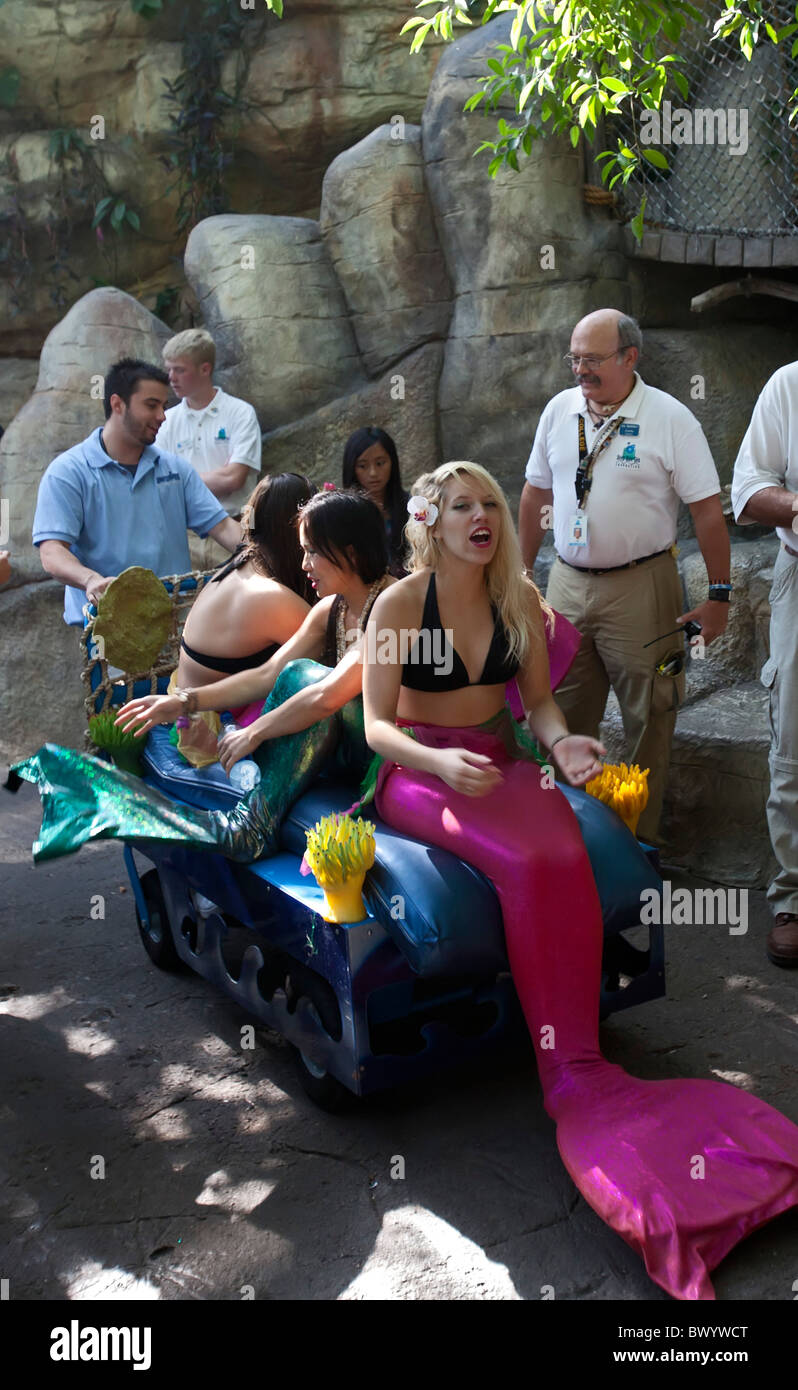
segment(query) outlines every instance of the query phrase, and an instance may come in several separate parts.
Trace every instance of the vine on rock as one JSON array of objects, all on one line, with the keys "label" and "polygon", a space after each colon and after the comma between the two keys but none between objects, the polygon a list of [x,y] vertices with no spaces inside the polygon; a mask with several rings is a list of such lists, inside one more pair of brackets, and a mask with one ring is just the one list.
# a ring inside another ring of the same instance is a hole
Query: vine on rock
[{"label": "vine on rock", "polygon": [[[243,95],[251,59],[264,28],[263,19],[252,20],[236,0],[198,0],[188,4],[180,0],[180,26],[183,66],[174,83],[164,79],[167,100],[172,104],[170,150],[161,162],[176,176],[179,198],[176,220],[179,231],[187,231],[200,220],[230,209],[224,176],[233,159],[233,140],[238,122],[249,107]],[[223,68],[229,57],[235,62],[231,90],[225,90]]]}]

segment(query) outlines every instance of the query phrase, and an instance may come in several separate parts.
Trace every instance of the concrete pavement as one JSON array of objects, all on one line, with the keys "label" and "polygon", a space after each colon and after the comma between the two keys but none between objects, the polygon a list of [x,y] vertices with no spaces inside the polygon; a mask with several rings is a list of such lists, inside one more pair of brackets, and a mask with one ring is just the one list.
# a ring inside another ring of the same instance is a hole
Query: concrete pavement
[{"label": "concrete pavement", "polygon": [[[255,1050],[241,1050],[242,1012],[195,975],[167,975],[154,970],[140,945],[120,847],[108,842],[34,869],[29,848],[39,826],[39,795],[26,784],[15,797],[0,790],[0,1023],[4,1077],[1,1110],[5,1132],[0,1265],[13,1300],[88,1299],[533,1300],[639,1300],[669,1302],[625,1244],[604,1226],[576,1192],[557,1155],[553,1127],[543,1111],[531,1047],[519,1049],[503,1066],[442,1076],[335,1117],[316,1110],[297,1082],[288,1047],[275,1035],[258,1029]],[[798,1123],[798,973],[775,970],[763,954],[768,915],[761,894],[750,893],[748,933],[734,936],[724,926],[668,928],[668,998],[611,1018],[601,1031],[605,1054],[642,1077],[714,1077],[750,1088]],[[732,1253],[714,1277],[718,1299],[793,1300],[798,1287],[798,1210],[765,1227]]]}]

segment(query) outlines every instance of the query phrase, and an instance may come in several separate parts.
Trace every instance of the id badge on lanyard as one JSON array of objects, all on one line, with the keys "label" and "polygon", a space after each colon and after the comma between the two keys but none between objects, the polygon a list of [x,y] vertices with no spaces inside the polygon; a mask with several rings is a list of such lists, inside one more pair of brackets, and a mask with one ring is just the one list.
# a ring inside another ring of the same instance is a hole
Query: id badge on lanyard
[{"label": "id badge on lanyard", "polygon": [[578,508],[572,515],[568,524],[568,545],[584,546],[587,544],[588,528],[588,523],[587,514]]},{"label": "id badge on lanyard", "polygon": [[595,442],[592,449],[588,451],[586,440],[584,417],[580,414],[578,418],[578,434],[579,460],[575,480],[577,506],[568,523],[568,544],[572,546],[586,546],[588,541],[588,520],[586,510],[587,501],[592,483],[592,474],[596,460],[613,439],[623,424],[623,417],[617,416],[606,433]]}]

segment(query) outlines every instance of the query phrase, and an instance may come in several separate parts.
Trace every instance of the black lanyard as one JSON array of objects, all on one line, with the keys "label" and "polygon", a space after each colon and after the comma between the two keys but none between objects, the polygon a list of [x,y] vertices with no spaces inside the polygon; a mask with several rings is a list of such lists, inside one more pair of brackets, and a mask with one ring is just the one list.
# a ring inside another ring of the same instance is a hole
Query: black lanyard
[{"label": "black lanyard", "polygon": [[601,454],[614,438],[625,418],[621,416],[617,416],[605,437],[588,452],[587,446],[584,417],[580,414],[578,420],[579,461],[575,479],[575,486],[578,510],[582,510],[588,496],[592,483],[592,476],[595,463]]}]

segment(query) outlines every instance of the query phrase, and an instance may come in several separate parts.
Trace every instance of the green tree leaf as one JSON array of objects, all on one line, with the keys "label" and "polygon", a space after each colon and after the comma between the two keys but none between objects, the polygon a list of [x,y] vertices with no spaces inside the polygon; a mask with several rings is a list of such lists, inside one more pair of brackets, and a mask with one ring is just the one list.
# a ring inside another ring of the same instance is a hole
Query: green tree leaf
[{"label": "green tree leaf", "polygon": [[632,231],[638,243],[642,242],[645,210],[647,199],[643,196],[639,210],[635,217],[631,220],[630,225]]},{"label": "green tree leaf", "polygon": [[669,167],[668,161],[664,154],[660,151],[655,149],[645,148],[642,152],[643,157],[656,168],[667,170]]}]

